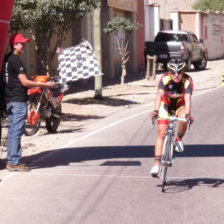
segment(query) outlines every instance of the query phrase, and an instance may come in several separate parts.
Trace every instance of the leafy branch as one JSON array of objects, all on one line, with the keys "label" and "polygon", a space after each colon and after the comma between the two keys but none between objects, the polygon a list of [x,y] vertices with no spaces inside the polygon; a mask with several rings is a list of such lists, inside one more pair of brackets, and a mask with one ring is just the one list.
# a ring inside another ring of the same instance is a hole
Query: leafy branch
[{"label": "leafy branch", "polygon": [[[51,73],[53,69],[52,66],[52,62],[56,54],[57,47],[61,47],[73,25],[76,22],[94,9],[98,8],[100,4],[100,0],[68,0],[70,1],[64,0],[16,0],[14,6],[12,18],[10,24],[10,32],[17,32],[21,30],[29,30],[30,33],[35,44],[36,53],[42,66],[41,69],[43,73]],[[51,40],[56,37],[56,42]],[[39,70],[38,73],[42,73]]]}]

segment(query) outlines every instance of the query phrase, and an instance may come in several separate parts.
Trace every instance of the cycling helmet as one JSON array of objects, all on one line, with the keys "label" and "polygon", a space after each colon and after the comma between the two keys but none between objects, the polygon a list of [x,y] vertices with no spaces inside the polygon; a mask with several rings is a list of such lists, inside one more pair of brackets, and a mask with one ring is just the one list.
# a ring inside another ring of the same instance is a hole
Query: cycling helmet
[{"label": "cycling helmet", "polygon": [[184,61],[181,59],[172,59],[167,63],[167,67],[171,72],[178,73],[184,70],[186,65]]}]

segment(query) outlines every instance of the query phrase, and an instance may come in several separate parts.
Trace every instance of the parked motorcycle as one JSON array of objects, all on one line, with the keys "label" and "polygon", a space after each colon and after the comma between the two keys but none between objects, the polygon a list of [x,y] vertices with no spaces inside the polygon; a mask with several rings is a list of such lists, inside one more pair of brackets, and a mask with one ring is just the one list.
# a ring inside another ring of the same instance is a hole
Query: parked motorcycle
[{"label": "parked motorcycle", "polygon": [[[40,128],[41,120],[45,120],[46,127],[49,133],[55,133],[60,123],[61,110],[61,103],[64,96],[64,91],[68,88],[66,84],[57,83],[54,87],[50,89],[46,87],[33,87],[28,90],[28,101],[27,105],[28,109],[28,113],[27,120],[25,124],[24,134],[28,136],[34,135],[38,130]],[[34,80],[36,82],[46,82],[50,80],[50,76],[36,76]]]}]

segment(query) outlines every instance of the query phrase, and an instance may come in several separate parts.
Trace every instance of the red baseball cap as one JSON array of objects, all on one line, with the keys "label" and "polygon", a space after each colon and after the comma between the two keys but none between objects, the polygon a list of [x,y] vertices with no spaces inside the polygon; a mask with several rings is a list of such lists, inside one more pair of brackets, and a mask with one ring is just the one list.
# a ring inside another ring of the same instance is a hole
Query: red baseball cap
[{"label": "red baseball cap", "polygon": [[9,44],[12,45],[16,43],[25,43],[30,41],[30,39],[26,38],[21,34],[19,33],[18,33],[11,35],[11,36],[9,40]]}]

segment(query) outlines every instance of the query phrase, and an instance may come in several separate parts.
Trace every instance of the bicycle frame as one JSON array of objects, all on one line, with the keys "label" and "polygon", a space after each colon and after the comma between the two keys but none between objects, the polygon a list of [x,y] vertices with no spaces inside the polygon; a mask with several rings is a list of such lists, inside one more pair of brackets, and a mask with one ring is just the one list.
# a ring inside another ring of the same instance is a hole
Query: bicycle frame
[{"label": "bicycle frame", "polygon": [[[161,159],[160,173],[160,177],[162,180],[162,192],[164,192],[164,188],[166,183],[166,180],[167,170],[169,166],[171,167],[174,161],[174,152],[175,142],[174,138],[175,134],[175,121],[182,121],[186,122],[186,119],[182,118],[180,118],[173,116],[169,116],[171,117],[161,118],[169,120],[168,127],[166,131],[163,148]],[[189,125],[188,128],[189,130]]]},{"label": "bicycle frame", "polygon": [[[173,148],[175,145],[174,137],[175,133],[175,130],[173,126],[174,124],[170,122],[170,126],[169,124],[168,126],[165,137],[163,148],[162,155],[166,154],[165,153],[166,148],[166,144],[168,141],[171,145],[171,150],[169,159],[171,159],[173,156]],[[169,163],[167,164],[171,166],[173,162],[174,161],[168,160],[170,161],[165,161]],[[162,157],[161,159],[161,163],[164,163],[164,161]]]}]

